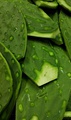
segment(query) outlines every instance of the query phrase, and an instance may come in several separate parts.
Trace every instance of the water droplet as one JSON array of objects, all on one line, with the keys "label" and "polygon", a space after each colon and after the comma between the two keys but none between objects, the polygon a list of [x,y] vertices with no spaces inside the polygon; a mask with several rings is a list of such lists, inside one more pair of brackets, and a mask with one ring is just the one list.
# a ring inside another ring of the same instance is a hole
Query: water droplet
[{"label": "water droplet", "polygon": [[34,48],[35,48],[34,44],[33,47]]},{"label": "water droplet", "polygon": [[71,73],[66,74],[69,76],[67,77],[71,77]]},{"label": "water droplet", "polygon": [[19,53],[17,56],[17,59],[20,59],[21,55]]},{"label": "water droplet", "polygon": [[10,39],[11,42],[14,38],[13,36],[10,36],[9,40]]},{"label": "water droplet", "polygon": [[27,98],[28,96],[28,101],[32,101],[31,100],[29,93],[28,95]]},{"label": "water droplet", "polygon": [[22,120],[26,120],[26,118],[22,118]]},{"label": "water droplet", "polygon": [[22,104],[19,104],[19,109],[21,113],[23,111],[23,107]]},{"label": "water droplet", "polygon": [[25,90],[26,93],[29,93],[27,92],[29,91],[27,87]]},{"label": "water droplet", "polygon": [[63,19],[61,19],[62,24],[63,23]]},{"label": "water droplet", "polygon": [[57,80],[55,80],[54,83],[57,84]]},{"label": "water droplet", "polygon": [[42,49],[48,52],[47,47],[46,49],[43,45]]},{"label": "water droplet", "polygon": [[37,55],[33,55],[33,59],[34,59],[38,60],[38,56]]},{"label": "water droplet", "polygon": [[6,80],[9,81],[10,79],[10,78],[7,74],[6,76]]},{"label": "water droplet", "polygon": [[24,28],[24,22],[22,25],[22,28]]},{"label": "water droplet", "polygon": [[50,56],[53,56],[54,54],[51,50],[49,53]]},{"label": "water droplet", "polygon": [[66,106],[66,102],[67,104],[66,100],[64,100],[62,106],[62,108],[65,108]]},{"label": "water droplet", "polygon": [[8,88],[8,92],[11,92],[11,90],[12,89]]},{"label": "water droplet", "polygon": [[60,67],[60,71],[63,73],[64,72],[62,67]]},{"label": "water droplet", "polygon": [[59,83],[58,82],[57,84],[56,84],[59,89],[60,87]]},{"label": "water droplet", "polygon": [[13,58],[11,61],[14,65],[15,62]]},{"label": "water droplet", "polygon": [[55,60],[56,64],[58,64],[58,59]]},{"label": "water droplet", "polygon": [[37,116],[31,116],[33,117],[29,120],[39,120]]},{"label": "water droplet", "polygon": [[47,117],[50,117],[51,114],[50,111],[47,113]]},{"label": "water droplet", "polygon": [[19,76],[19,72],[17,70],[16,75],[17,79]]},{"label": "water droplet", "polygon": [[22,69],[24,68],[24,64],[21,65]]},{"label": "water droplet", "polygon": [[32,101],[31,106],[31,107],[35,107],[33,106],[35,105]]},{"label": "water droplet", "polygon": [[48,99],[48,97],[47,96],[44,97],[45,101],[45,103]]},{"label": "water droplet", "polygon": [[59,115],[61,113],[60,109],[59,111]]}]

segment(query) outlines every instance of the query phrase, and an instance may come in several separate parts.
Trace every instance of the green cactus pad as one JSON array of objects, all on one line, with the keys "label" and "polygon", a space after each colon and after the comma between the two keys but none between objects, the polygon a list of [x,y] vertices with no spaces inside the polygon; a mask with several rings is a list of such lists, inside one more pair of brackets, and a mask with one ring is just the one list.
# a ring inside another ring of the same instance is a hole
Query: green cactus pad
[{"label": "green cactus pad", "polygon": [[2,53],[6,60],[10,68],[13,80],[13,95],[11,100],[7,107],[4,111],[2,115],[0,116],[0,120],[8,120],[11,113],[15,104],[18,94],[20,88],[22,75],[21,68],[19,63],[11,52],[1,43],[0,44],[0,52]]},{"label": "green cactus pad", "polygon": [[34,1],[36,5],[44,7],[51,8],[51,9],[54,8],[54,9],[57,8],[58,4],[56,0],[32,0]]},{"label": "green cactus pad", "polygon": [[57,0],[57,1],[59,4],[60,5],[64,8],[70,12],[71,12],[71,0]]},{"label": "green cactus pad", "polygon": [[57,80],[45,85],[44,85],[40,87],[39,87],[35,84],[28,78],[24,76],[23,77],[21,89],[19,96],[17,100],[16,109],[16,120],[62,120],[64,116],[65,109],[69,98],[71,85],[71,63],[67,55],[64,50],[58,47],[54,46],[55,53],[59,60],[59,76]]},{"label": "green cactus pad", "polygon": [[29,39],[28,41],[27,50],[25,57],[25,58],[22,64],[22,68],[23,72],[27,75],[39,86],[40,86],[49,82],[53,80],[57,79],[58,75],[58,63],[56,63],[57,58],[56,60],[56,58],[53,50],[52,47],[51,47],[49,42],[47,43],[43,42],[42,43],[40,38],[40,41],[33,39],[34,40]]},{"label": "green cactus pad", "polygon": [[0,42],[3,42],[7,48],[11,50],[12,54],[13,52],[14,54],[15,55],[17,59],[19,59],[23,57],[24,57],[26,49],[27,36],[27,32],[26,23],[23,15],[19,10],[17,5],[16,4],[15,0],[10,1],[8,0],[0,0]]},{"label": "green cactus pad", "polygon": [[13,82],[11,72],[10,70],[7,62],[1,53],[0,51],[0,115],[3,110],[7,105],[10,100],[12,95],[12,92],[13,88],[12,90],[13,86]]},{"label": "green cactus pad", "polygon": [[62,44],[61,36],[60,35],[60,31],[56,22],[53,21],[43,10],[39,8],[35,5],[30,3],[30,2],[24,0],[20,0],[18,1],[20,8],[21,11],[22,9],[22,12],[24,15],[26,21],[27,27],[28,36],[33,36],[37,37],[50,38],[54,40],[54,42],[59,41],[58,45],[59,44]]},{"label": "green cactus pad", "polygon": [[61,32],[65,43],[66,48],[68,52],[68,54],[71,60],[71,14],[70,16],[65,13],[62,11],[61,11],[59,16],[59,20]]}]

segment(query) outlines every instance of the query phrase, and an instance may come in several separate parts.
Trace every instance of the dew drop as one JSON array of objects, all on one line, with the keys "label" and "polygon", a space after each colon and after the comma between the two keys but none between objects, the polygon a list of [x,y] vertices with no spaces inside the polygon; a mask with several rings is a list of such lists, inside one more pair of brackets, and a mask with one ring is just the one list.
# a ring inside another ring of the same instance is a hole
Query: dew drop
[{"label": "dew drop", "polygon": [[49,111],[47,114],[47,117],[50,117],[51,113]]},{"label": "dew drop", "polygon": [[6,76],[6,80],[9,81],[10,79],[10,78],[7,74]]},{"label": "dew drop", "polygon": [[64,72],[62,67],[60,67],[60,71],[63,73]]},{"label": "dew drop", "polygon": [[54,54],[51,50],[49,53],[50,56],[53,56]]},{"label": "dew drop", "polygon": [[67,104],[66,100],[64,100],[62,106],[62,108],[65,108],[66,106],[66,102]]},{"label": "dew drop", "polygon": [[35,48],[34,44],[33,47],[34,48]]},{"label": "dew drop", "polygon": [[43,45],[42,49],[48,52],[48,51]]},{"label": "dew drop", "polygon": [[63,23],[63,19],[61,19],[62,24]]},{"label": "dew drop", "polygon": [[20,59],[21,55],[19,53],[17,56],[17,59]]},{"label": "dew drop", "polygon": [[56,64],[58,64],[58,59],[55,60]]},{"label": "dew drop", "polygon": [[48,98],[46,95],[44,98],[45,102],[49,99]]},{"label": "dew drop", "polygon": [[24,64],[21,65],[22,69],[24,68]]},{"label": "dew drop", "polygon": [[27,87],[25,90],[26,93],[29,93],[27,92],[29,91]]},{"label": "dew drop", "polygon": [[35,105],[32,101],[31,106],[32,107],[36,106]]},{"label": "dew drop", "polygon": [[58,113],[60,114],[61,112],[59,109]]},{"label": "dew drop", "polygon": [[37,55],[33,55],[33,59],[39,60],[38,59]]},{"label": "dew drop", "polygon": [[71,77],[71,73],[66,74],[69,76],[67,77]]},{"label": "dew drop", "polygon": [[16,76],[18,79],[19,75],[19,72],[16,72]]},{"label": "dew drop", "polygon": [[22,118],[22,120],[26,120],[26,118]]},{"label": "dew drop", "polygon": [[23,111],[23,107],[22,104],[19,104],[19,109],[21,113]]},{"label": "dew drop", "polygon": [[11,92],[11,90],[12,89],[8,88],[8,92]]},{"label": "dew drop", "polygon": [[24,22],[21,27],[24,28]]},{"label": "dew drop", "polygon": [[15,62],[14,59],[11,59],[11,61],[14,65]]},{"label": "dew drop", "polygon": [[9,40],[10,39],[11,42],[14,38],[13,36],[10,36]]},{"label": "dew drop", "polygon": [[33,117],[29,120],[38,120],[38,117],[36,116],[31,116]]}]

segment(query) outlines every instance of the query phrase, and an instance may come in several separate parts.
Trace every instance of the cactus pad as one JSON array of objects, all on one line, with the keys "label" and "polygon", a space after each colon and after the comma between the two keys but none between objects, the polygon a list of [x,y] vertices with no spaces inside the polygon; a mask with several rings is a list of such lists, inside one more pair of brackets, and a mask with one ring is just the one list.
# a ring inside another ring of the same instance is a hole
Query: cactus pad
[{"label": "cactus pad", "polygon": [[71,12],[71,0],[57,0],[57,1],[59,4],[60,5],[68,11]]},{"label": "cactus pad", "polygon": [[13,80],[13,95],[11,100],[7,107],[3,113],[0,118],[0,120],[8,120],[11,113],[15,104],[18,94],[20,88],[22,75],[21,68],[19,63],[14,56],[10,51],[10,50],[5,47],[4,44],[0,43],[0,52],[2,53],[6,60],[10,68]]},{"label": "cactus pad", "polygon": [[26,21],[27,27],[28,36],[33,36],[37,37],[50,38],[54,40],[54,42],[58,40],[61,45],[62,43],[60,33],[60,31],[56,22],[53,21],[43,10],[39,8],[35,5],[27,1],[21,0],[19,1],[21,2],[17,1],[19,2],[20,10],[22,10],[22,12],[24,15]]},{"label": "cactus pad", "polygon": [[1,53],[0,51],[0,115],[3,110],[7,105],[10,100],[12,95],[13,85],[13,81],[10,69],[9,68],[8,64],[6,60]]},{"label": "cactus pad", "polygon": [[29,39],[28,41],[27,50],[25,57],[25,58],[22,64],[22,68],[23,72],[27,75],[39,86],[40,86],[53,80],[57,79],[58,75],[58,63],[56,63],[56,58],[53,50],[49,42],[48,43],[35,40],[35,39],[33,40]]},{"label": "cactus pad", "polygon": [[64,114],[69,97],[70,93],[71,83],[71,64],[69,59],[64,50],[58,47],[54,46],[55,53],[59,60],[59,76],[57,80],[43,86],[39,87],[35,84],[28,78],[26,76],[26,78],[24,77],[22,81],[22,85],[21,90],[19,96],[17,100],[16,109],[16,120],[62,120],[64,116]]},{"label": "cactus pad", "polygon": [[34,1],[36,5],[44,7],[51,8],[51,9],[54,8],[54,9],[57,8],[58,4],[56,0],[32,0]]},{"label": "cactus pad", "polygon": [[65,12],[61,11],[59,17],[60,27],[61,31],[64,41],[66,48],[68,52],[68,54],[71,60],[71,15],[67,15]]},{"label": "cactus pad", "polygon": [[6,0],[0,0],[0,42],[3,42],[7,48],[11,50],[11,52],[15,55],[17,59],[19,59],[23,57],[24,57],[26,49],[27,36],[27,32],[26,23],[23,15],[19,10],[17,5],[16,7],[16,2],[13,0],[12,1]]}]

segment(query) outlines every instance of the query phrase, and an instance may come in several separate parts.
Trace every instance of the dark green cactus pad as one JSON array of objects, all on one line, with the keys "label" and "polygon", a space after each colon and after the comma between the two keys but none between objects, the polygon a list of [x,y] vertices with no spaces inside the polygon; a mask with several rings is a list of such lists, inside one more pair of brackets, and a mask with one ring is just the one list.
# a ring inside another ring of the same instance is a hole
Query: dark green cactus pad
[{"label": "dark green cactus pad", "polygon": [[65,45],[69,55],[69,56],[71,60],[71,15],[68,15],[62,11],[61,11],[59,16],[59,20],[61,32],[64,40]]},{"label": "dark green cactus pad", "polygon": [[[60,29],[59,24],[59,14],[57,10],[53,11],[51,10],[53,9],[47,9],[47,13],[55,23],[57,23],[60,33],[60,39],[56,39],[55,42],[55,43],[59,45],[63,44],[63,41]],[[53,38],[52,41],[54,42]]]},{"label": "dark green cactus pad", "polygon": [[20,0],[18,1],[20,8],[21,11],[22,9],[22,12],[24,15],[26,21],[27,27],[28,36],[33,36],[38,37],[49,38],[53,39],[54,42],[59,41],[58,44],[62,44],[61,36],[60,35],[60,31],[56,22],[53,21],[43,10],[39,8],[35,5],[30,3],[30,2],[24,0]]},{"label": "dark green cactus pad", "polygon": [[8,120],[11,113],[15,104],[18,94],[20,88],[22,75],[21,68],[19,63],[11,52],[1,43],[0,44],[0,51],[3,55],[7,61],[10,68],[13,80],[13,95],[11,100],[7,107],[4,111],[2,115],[0,116],[0,120]]},{"label": "dark green cactus pad", "polygon": [[26,49],[27,36],[27,32],[26,23],[23,15],[19,10],[17,5],[16,4],[15,0],[10,1],[8,0],[0,0],[0,42],[3,42],[7,48],[11,50],[12,54],[13,52],[14,54],[15,55],[17,59],[19,59],[23,57],[24,57]]},{"label": "dark green cactus pad", "polygon": [[36,5],[49,8],[53,9],[57,8],[58,4],[56,0],[32,0],[34,1]]},{"label": "dark green cactus pad", "polygon": [[71,63],[67,55],[64,50],[58,47],[54,46],[55,53],[59,60],[59,76],[57,80],[50,83],[42,86],[40,87],[39,87],[35,84],[28,78],[23,77],[23,79],[21,89],[19,96],[17,100],[16,109],[16,120],[62,120],[64,116],[64,114],[69,97],[70,93],[71,83]]},{"label": "dark green cactus pad", "polygon": [[5,107],[6,107],[12,96],[13,86],[13,81],[10,69],[7,62],[1,53],[0,51],[0,115],[1,113]]},{"label": "dark green cactus pad", "polygon": [[60,5],[68,11],[71,12],[71,0],[57,0],[57,1],[59,4]]},{"label": "dark green cactus pad", "polygon": [[28,76],[39,86],[40,86],[51,81],[56,79],[58,76],[58,62],[55,56],[54,51],[51,47],[50,43],[48,42],[47,44],[44,39],[44,42],[41,42],[41,38],[39,42],[39,40],[31,39],[33,40],[29,39],[27,45],[27,50],[24,61],[23,61],[22,65],[22,69],[24,73]]}]

